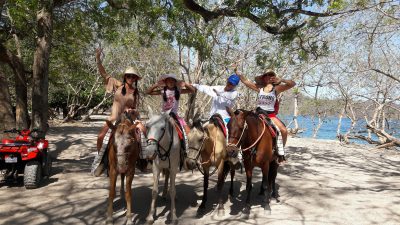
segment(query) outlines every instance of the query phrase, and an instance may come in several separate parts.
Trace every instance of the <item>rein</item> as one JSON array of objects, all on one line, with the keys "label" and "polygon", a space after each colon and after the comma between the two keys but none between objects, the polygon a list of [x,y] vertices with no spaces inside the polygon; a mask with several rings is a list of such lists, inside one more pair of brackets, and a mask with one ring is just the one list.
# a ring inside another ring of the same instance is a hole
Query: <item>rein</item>
[{"label": "rein", "polygon": [[263,130],[260,135],[253,144],[246,148],[242,149],[238,146],[240,143],[243,136],[244,132],[248,126],[246,120],[245,122],[243,130],[240,137],[237,142],[236,144],[230,143],[229,142],[227,146],[232,147],[238,148],[242,151],[246,151],[252,148],[260,141],[262,137],[265,132],[266,126],[263,120],[259,117],[258,117],[261,121],[263,125]]},{"label": "rein", "polygon": [[[168,157],[169,161],[169,165],[170,163],[170,154],[173,143],[173,128],[169,122],[167,117],[165,121],[166,125],[169,125],[169,129],[171,136],[171,141],[170,139],[168,150],[167,150],[161,146],[159,142],[162,140],[165,135],[166,131],[166,129],[164,129],[162,135],[160,136],[160,140],[157,140],[154,138],[148,138],[148,141],[155,141],[153,142],[157,143],[157,148],[156,153],[162,161],[165,161]],[[160,149],[165,152],[163,155],[160,150]]]}]

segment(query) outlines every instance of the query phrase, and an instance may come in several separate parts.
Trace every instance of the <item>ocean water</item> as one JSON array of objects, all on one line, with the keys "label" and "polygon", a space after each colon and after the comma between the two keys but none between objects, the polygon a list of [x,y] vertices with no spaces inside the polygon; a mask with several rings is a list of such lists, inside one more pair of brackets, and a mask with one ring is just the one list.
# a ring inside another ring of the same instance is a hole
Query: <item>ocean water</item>
[{"label": "ocean water", "polygon": [[[317,134],[317,139],[321,139],[336,140],[336,134],[339,118],[335,117],[326,117],[324,121],[319,130]],[[297,136],[302,137],[306,137],[311,138],[314,130],[318,123],[318,118],[314,118],[309,116],[299,116],[298,119],[299,128],[305,130]],[[389,128],[390,129],[386,129],[386,132],[400,139],[400,121],[396,120],[388,120]],[[352,133],[358,132],[361,135],[367,136],[366,130],[366,125],[365,120],[358,120],[356,126]],[[342,118],[341,127],[341,133],[344,134],[350,128],[351,124],[351,120],[347,118]],[[289,125],[290,121],[294,118],[290,116],[283,116],[281,118],[286,125]],[[368,142],[358,139],[352,139],[353,142],[364,144]],[[376,135],[371,137],[376,140],[377,139]],[[294,126],[293,122],[290,127]]]}]

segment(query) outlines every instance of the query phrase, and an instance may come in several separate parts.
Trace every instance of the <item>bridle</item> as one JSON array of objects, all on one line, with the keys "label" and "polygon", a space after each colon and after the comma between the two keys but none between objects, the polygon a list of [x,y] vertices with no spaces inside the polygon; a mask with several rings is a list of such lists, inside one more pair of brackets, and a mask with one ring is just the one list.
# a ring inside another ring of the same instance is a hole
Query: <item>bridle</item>
[{"label": "bridle", "polygon": [[[170,154],[173,143],[173,126],[170,125],[167,117],[165,120],[165,129],[164,129],[162,134],[158,140],[152,137],[149,137],[147,141],[149,146],[150,145],[157,144],[157,148],[156,153],[161,160],[164,161],[168,158],[169,160],[169,165],[170,163]],[[169,143],[168,149],[163,148],[163,147],[164,146],[160,145],[160,141],[164,138],[167,128],[168,125],[168,127],[171,135],[171,139]],[[164,153],[160,152],[163,151]]]},{"label": "bridle", "polygon": [[241,148],[240,144],[242,140],[242,138],[246,129],[247,127],[248,129],[247,121],[245,120],[244,126],[241,134],[239,138],[235,137],[229,137],[237,140],[236,144],[232,143],[228,143],[227,146],[228,147],[233,147],[238,149],[243,152],[244,151],[246,151],[254,147],[261,139],[265,131],[266,127],[266,126],[263,120],[259,117],[258,117],[261,121],[263,125],[263,130],[260,135],[253,144],[248,147],[247,147],[243,149]]},{"label": "bridle", "polygon": [[[202,142],[199,148],[190,147],[188,148],[198,152],[194,158],[192,158],[188,156],[186,157],[188,158],[195,161],[196,163],[196,165],[199,171],[204,175],[204,173],[200,167],[201,166],[210,162],[211,160],[211,155],[214,154],[214,160],[215,158],[215,151],[216,145],[216,141],[215,139],[214,142],[213,149],[211,153],[210,158],[206,161],[197,163],[199,160],[200,155],[201,151],[205,148],[203,148],[205,141],[207,138],[205,134],[204,130],[202,131],[203,133]],[[209,176],[211,176],[215,173],[218,168],[217,165],[214,170],[210,173],[209,172]],[[218,136],[218,132],[217,135],[215,138],[216,140],[217,138]]]}]

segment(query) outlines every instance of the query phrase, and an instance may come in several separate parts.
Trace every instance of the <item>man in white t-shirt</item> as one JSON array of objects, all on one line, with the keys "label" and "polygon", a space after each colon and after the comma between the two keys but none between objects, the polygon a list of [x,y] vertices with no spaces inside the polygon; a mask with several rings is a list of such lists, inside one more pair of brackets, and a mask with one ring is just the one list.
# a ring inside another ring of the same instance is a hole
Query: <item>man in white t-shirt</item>
[{"label": "man in white t-shirt", "polygon": [[210,117],[217,113],[221,115],[226,125],[230,121],[230,117],[226,110],[227,106],[233,109],[235,102],[236,98],[238,97],[238,93],[235,89],[241,80],[235,73],[228,78],[225,86],[212,86],[196,84],[192,84],[193,87],[199,91],[204,93],[212,97],[212,104],[211,109],[209,115]]}]

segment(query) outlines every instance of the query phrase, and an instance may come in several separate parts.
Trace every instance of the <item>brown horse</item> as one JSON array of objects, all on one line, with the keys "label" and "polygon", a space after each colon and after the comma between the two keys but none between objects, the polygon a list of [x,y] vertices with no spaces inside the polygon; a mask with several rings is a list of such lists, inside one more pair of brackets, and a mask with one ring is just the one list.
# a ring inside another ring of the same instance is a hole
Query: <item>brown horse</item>
[{"label": "brown horse", "polygon": [[199,120],[195,121],[188,136],[189,147],[187,153],[187,157],[185,162],[188,169],[194,169],[197,167],[203,175],[204,180],[203,185],[203,195],[202,202],[198,209],[202,210],[205,209],[205,205],[207,201],[207,193],[209,180],[209,176],[213,175],[214,171],[210,173],[210,167],[215,166],[218,171],[218,180],[217,184],[218,198],[218,215],[220,216],[224,215],[224,210],[223,201],[221,193],[227,173],[230,171],[231,175],[230,196],[233,196],[233,179],[235,174],[235,170],[231,163],[227,161],[228,157],[226,150],[226,139],[223,132],[218,125],[218,123],[223,123],[222,120],[213,116],[208,123],[203,126]]},{"label": "brown horse", "polygon": [[134,175],[136,162],[139,157],[139,143],[137,139],[136,126],[137,124],[132,123],[130,118],[124,115],[119,124],[115,126],[111,122],[107,121],[108,126],[114,131],[110,141],[108,150],[109,170],[110,185],[109,192],[107,215],[107,224],[112,224],[113,222],[112,218],[113,210],[113,200],[115,197],[116,181],[119,173],[121,176],[121,199],[124,195],[124,180],[126,175],[125,199],[127,210],[126,214],[127,220],[127,224],[132,224],[131,203],[131,188]]},{"label": "brown horse", "polygon": [[276,161],[277,157],[273,150],[273,139],[270,129],[266,126],[264,121],[256,114],[254,112],[242,110],[238,110],[234,113],[229,107],[227,110],[232,119],[228,122],[229,137],[227,150],[229,155],[236,155],[240,149],[243,155],[244,165],[246,173],[247,182],[246,187],[247,194],[245,212],[244,210],[245,215],[250,213],[250,200],[252,185],[253,168],[256,166],[260,167],[262,171],[262,182],[260,194],[264,196],[264,201],[265,203],[264,210],[270,209],[269,206],[271,194],[271,190],[273,190],[273,194],[277,199],[277,193],[275,187],[275,181],[277,174],[278,164]]}]

